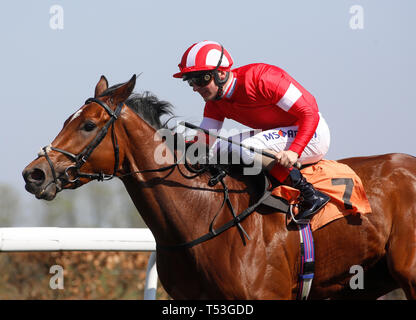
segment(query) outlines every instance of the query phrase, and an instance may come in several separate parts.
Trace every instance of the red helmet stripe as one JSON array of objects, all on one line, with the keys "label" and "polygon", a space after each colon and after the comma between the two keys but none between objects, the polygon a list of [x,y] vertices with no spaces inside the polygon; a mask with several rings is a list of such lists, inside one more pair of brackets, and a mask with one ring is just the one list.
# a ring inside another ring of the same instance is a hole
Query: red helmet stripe
[{"label": "red helmet stripe", "polygon": [[[196,65],[197,58],[201,59],[203,55],[200,53],[202,53],[206,50],[208,45],[214,44],[218,46],[219,45],[217,42],[209,41],[202,41],[193,46],[191,50],[188,53],[186,61],[186,66],[187,68],[192,67]],[[199,61],[197,62],[201,62],[203,61]]]},{"label": "red helmet stripe", "polygon": [[[221,46],[218,42],[212,41],[202,41],[197,43],[196,43],[189,47],[182,56],[181,63],[178,65],[180,69],[179,73],[174,74],[174,77],[180,78],[186,73],[190,72],[215,69],[218,63],[221,56]],[[228,71],[231,67],[233,63],[233,59],[225,48],[221,64],[219,68]]]}]

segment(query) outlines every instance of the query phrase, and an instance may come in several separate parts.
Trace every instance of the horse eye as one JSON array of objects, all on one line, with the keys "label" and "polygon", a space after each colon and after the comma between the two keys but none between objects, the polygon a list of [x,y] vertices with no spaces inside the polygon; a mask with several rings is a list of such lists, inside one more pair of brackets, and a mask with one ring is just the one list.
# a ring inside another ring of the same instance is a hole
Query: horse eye
[{"label": "horse eye", "polygon": [[88,132],[94,130],[96,128],[96,124],[95,123],[91,121],[88,121],[84,124],[83,129],[83,130],[88,131]]}]

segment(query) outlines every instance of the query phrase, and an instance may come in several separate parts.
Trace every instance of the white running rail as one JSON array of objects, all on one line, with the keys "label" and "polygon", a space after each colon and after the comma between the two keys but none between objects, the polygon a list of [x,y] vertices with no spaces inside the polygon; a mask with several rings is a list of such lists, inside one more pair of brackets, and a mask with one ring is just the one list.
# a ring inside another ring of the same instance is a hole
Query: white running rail
[{"label": "white running rail", "polygon": [[157,279],[158,279],[156,268],[156,242],[150,230],[146,228],[71,228],[49,227],[10,227],[8,228],[0,228],[0,252],[7,252],[38,251],[148,251],[152,252],[148,262],[145,288],[144,295],[145,300],[156,300]]}]

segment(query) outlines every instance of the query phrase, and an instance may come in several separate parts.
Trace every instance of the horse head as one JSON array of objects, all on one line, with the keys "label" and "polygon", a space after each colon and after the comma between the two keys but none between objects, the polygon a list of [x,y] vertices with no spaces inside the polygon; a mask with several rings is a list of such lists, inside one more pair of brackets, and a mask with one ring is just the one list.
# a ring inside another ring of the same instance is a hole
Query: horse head
[{"label": "horse head", "polygon": [[38,158],[33,161],[23,170],[22,174],[26,183],[25,188],[39,199],[51,200],[55,198],[56,194],[63,189],[76,188],[94,179],[102,180],[112,178],[119,168],[123,161],[125,147],[117,140],[115,132],[118,118],[127,116],[132,111],[128,108],[124,108],[124,103],[133,91],[136,79],[136,74],[131,79],[125,83],[108,88],[108,80],[102,75],[96,86],[94,97],[87,100],[83,106],[66,120],[62,129],[50,145],[43,148],[38,154]]}]

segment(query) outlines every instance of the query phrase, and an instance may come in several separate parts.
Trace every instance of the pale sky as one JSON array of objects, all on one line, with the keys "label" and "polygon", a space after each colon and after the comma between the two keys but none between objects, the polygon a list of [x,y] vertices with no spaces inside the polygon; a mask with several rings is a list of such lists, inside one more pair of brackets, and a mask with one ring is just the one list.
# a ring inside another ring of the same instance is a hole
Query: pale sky
[{"label": "pale sky", "polygon": [[[213,40],[222,43],[232,55],[235,67],[255,62],[274,64],[285,70],[315,96],[321,112],[331,128],[331,144],[327,159],[400,152],[416,155],[414,127],[416,116],[416,94],[415,85],[416,63],[415,19],[416,1],[407,0],[386,0],[348,1],[344,0],[250,1],[82,1],[78,0],[34,1],[9,1],[0,2],[1,63],[0,92],[2,116],[0,134],[2,148],[0,183],[10,183],[26,197],[34,197],[25,192],[21,171],[36,155],[41,146],[49,144],[60,130],[66,118],[78,109],[88,97],[92,96],[97,82],[103,73],[111,84],[127,81],[134,73],[142,73],[136,84],[136,92],[151,91],[161,99],[171,102],[178,119],[200,124],[204,102],[185,82],[172,78],[183,53],[191,44],[203,40]],[[50,11],[54,4],[63,9],[63,29],[54,29],[56,21]],[[351,7],[359,5],[362,21],[357,21],[356,11],[350,12]],[[226,119],[225,128],[232,128],[236,124]]]}]

